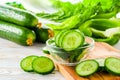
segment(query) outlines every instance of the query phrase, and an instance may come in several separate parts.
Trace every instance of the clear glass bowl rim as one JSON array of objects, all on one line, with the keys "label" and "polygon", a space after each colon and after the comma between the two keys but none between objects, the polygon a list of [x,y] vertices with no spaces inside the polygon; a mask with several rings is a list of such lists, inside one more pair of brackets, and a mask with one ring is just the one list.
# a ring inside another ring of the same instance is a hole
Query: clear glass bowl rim
[{"label": "clear glass bowl rim", "polygon": [[[95,41],[94,40],[93,38],[86,36],[84,37],[87,38],[91,40],[91,43],[90,41],[89,45],[79,47],[76,49],[88,48],[94,46]],[[49,41],[53,39],[54,38],[51,38],[46,41],[46,45],[52,48],[57,48],[55,49],[63,50],[63,48],[58,47],[54,45],[50,45],[49,42]]]}]

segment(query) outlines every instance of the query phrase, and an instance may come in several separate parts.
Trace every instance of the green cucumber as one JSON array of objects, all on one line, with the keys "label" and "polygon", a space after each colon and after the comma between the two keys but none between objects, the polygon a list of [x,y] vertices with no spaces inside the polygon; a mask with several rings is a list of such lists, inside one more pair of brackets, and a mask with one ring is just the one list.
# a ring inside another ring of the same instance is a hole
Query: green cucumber
[{"label": "green cucumber", "polygon": [[32,55],[30,56],[28,56],[22,59],[20,63],[20,67],[25,71],[29,72],[33,71],[32,64],[33,60],[37,58],[38,58],[38,56]]},{"label": "green cucumber", "polygon": [[49,38],[53,37],[53,33],[50,29],[46,28],[42,28],[38,29],[40,28],[35,28],[34,30],[36,34],[36,40],[39,42],[45,43]]},{"label": "green cucumber", "polygon": [[23,10],[9,6],[5,5],[0,5],[0,20],[3,20],[9,22],[14,23],[18,25],[29,27],[29,28],[36,27],[36,26],[38,23],[38,19],[31,13],[24,10]]},{"label": "green cucumber", "polygon": [[33,31],[21,26],[16,25],[11,23],[3,22],[5,21],[0,21],[0,37],[14,42],[22,45],[32,45],[33,43],[34,40],[35,42],[36,37],[35,33]]},{"label": "green cucumber", "polygon": [[93,74],[98,70],[99,66],[99,64],[94,60],[87,60],[80,62],[75,68],[76,73],[79,75],[84,77],[89,76]]},{"label": "green cucumber", "polygon": [[67,33],[62,37],[60,38],[62,38],[61,43],[61,47],[66,51],[71,51],[76,49],[84,44],[84,38],[83,34],[79,31],[74,30],[70,30],[70,32],[68,29],[68,33]]},{"label": "green cucumber", "polygon": [[113,57],[109,57],[107,58],[106,58],[105,62],[104,66],[105,64],[105,69],[109,72],[115,75],[119,75],[120,77],[120,59],[118,58]]},{"label": "green cucumber", "polygon": [[32,66],[35,72],[39,73],[40,74],[46,74],[51,73],[54,69],[55,68],[54,64],[52,60],[46,57],[42,56],[40,56],[40,57],[35,59],[32,64]]}]

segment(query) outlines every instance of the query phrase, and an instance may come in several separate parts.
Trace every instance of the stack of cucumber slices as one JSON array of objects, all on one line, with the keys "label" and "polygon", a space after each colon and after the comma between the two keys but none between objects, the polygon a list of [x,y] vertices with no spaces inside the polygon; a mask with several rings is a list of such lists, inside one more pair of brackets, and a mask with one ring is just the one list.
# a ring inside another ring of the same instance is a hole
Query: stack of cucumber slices
[{"label": "stack of cucumber slices", "polygon": [[70,51],[74,50],[79,47],[83,45],[84,43],[84,39],[85,41],[84,36],[79,30],[76,29],[74,30],[65,29],[65,30],[60,31],[60,33],[55,36],[55,42],[56,46],[58,46],[62,48],[66,51]]},{"label": "stack of cucumber slices", "polygon": [[54,64],[52,60],[44,56],[40,56],[40,57],[35,55],[31,55],[31,56],[26,57],[21,60],[20,65],[20,66],[24,71],[29,72],[33,72],[33,71],[38,73],[41,74],[46,74],[51,73],[54,69],[55,68]]},{"label": "stack of cucumber slices", "polygon": [[103,70],[104,67],[104,70],[110,73],[114,75],[116,75],[120,76],[120,59],[118,58],[113,57],[109,57],[105,59],[97,59],[85,60],[79,63],[75,68],[76,73],[81,76],[86,77],[91,75],[99,71],[100,71],[101,68]]}]

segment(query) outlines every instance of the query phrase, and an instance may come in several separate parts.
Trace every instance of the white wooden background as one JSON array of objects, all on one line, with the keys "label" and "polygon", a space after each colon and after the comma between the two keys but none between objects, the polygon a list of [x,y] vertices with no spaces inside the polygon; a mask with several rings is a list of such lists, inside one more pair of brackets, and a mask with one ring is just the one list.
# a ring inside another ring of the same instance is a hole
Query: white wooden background
[{"label": "white wooden background", "polygon": [[46,75],[42,75],[34,73],[31,73],[25,72],[20,68],[19,64],[22,58],[23,58],[30,55],[36,55],[40,56],[44,55],[42,51],[42,48],[46,45],[44,44],[36,43],[32,46],[26,47],[28,46],[22,46],[14,43],[7,40],[3,39],[0,38],[0,80],[65,80],[63,76],[57,71],[55,70],[52,74]]}]

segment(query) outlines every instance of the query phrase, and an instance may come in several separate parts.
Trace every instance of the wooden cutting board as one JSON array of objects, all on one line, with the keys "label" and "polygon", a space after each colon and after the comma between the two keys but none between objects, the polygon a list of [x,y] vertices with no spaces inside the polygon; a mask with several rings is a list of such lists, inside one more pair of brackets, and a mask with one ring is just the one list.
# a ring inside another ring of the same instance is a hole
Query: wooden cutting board
[{"label": "wooden cutting board", "polygon": [[[65,80],[120,80],[120,76],[116,76],[105,72],[100,72],[96,73],[91,76],[85,78],[81,77],[78,75],[76,73],[74,69],[74,67],[67,66],[56,63],[54,64],[56,64],[58,69],[62,75],[67,79]],[[95,44],[94,48],[86,57],[87,59],[100,58],[104,58],[112,56],[112,57],[116,57],[120,58],[120,51],[105,43],[99,42],[95,42]]]}]

